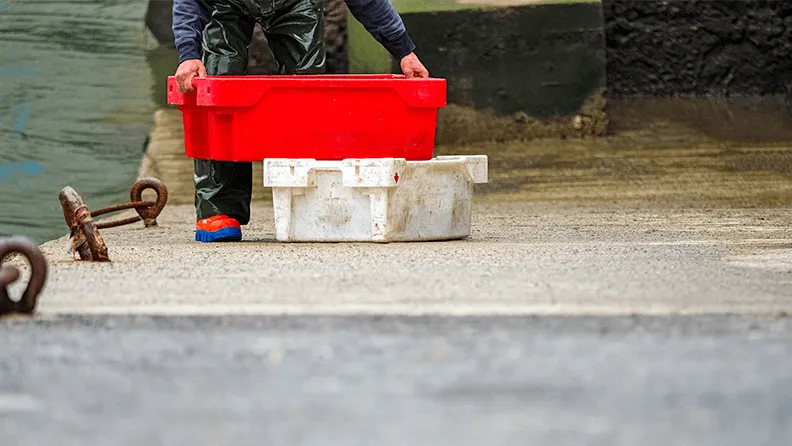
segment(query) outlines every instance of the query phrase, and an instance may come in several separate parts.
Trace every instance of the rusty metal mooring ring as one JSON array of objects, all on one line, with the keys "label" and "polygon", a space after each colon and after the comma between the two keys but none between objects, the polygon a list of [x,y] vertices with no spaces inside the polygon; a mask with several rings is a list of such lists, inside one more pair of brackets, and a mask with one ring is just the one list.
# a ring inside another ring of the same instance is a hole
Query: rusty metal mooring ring
[{"label": "rusty metal mooring ring", "polygon": [[[97,229],[106,229],[125,225],[137,222],[142,220],[145,227],[158,227],[156,218],[164,208],[167,202],[168,196],[167,188],[160,180],[153,178],[143,178],[136,182],[133,186],[130,192],[131,202],[123,204],[112,206],[91,212],[91,216],[96,217],[110,213],[116,212],[129,209],[135,209],[139,216],[113,221],[96,223]],[[155,202],[142,201],[142,192],[147,189],[151,189],[156,192],[157,198]]]},{"label": "rusty metal mooring ring", "polygon": [[[35,310],[38,296],[44,287],[48,272],[46,260],[36,244],[25,238],[14,238],[0,239],[0,315],[15,313],[24,314],[32,314]],[[25,257],[30,264],[31,274],[29,282],[19,301],[12,300],[7,287],[18,280],[21,274],[16,267],[9,265],[3,265],[6,255],[17,253]]]},{"label": "rusty metal mooring ring", "polygon": [[157,198],[153,205],[145,207],[134,207],[144,223],[145,227],[157,226],[156,218],[164,208],[168,199],[168,194],[167,189],[161,181],[155,178],[143,178],[136,182],[133,186],[130,192],[130,198],[133,203],[142,203],[142,192],[147,189],[151,189],[156,192]]},{"label": "rusty metal mooring ring", "polygon": [[[63,210],[65,220],[71,232],[72,249],[75,254],[79,253],[80,259],[91,261],[109,261],[106,244],[99,233],[99,229],[112,228],[137,222],[142,220],[145,227],[157,227],[157,218],[166,205],[168,197],[167,189],[161,181],[155,178],[142,178],[134,184],[130,192],[131,202],[101,209],[91,212],[76,191],[68,186],[61,191],[59,197]],[[135,209],[139,216],[112,221],[100,222],[94,222],[93,218],[110,213],[128,209]],[[157,197],[155,202],[142,201],[142,192],[147,189],[155,190]]]}]

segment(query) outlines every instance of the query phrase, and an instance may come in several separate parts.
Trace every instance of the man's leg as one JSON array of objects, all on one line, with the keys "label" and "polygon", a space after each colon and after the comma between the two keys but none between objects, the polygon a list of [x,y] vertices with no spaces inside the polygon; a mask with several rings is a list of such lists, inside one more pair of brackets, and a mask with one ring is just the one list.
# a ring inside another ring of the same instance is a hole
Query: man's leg
[{"label": "man's leg", "polygon": [[324,8],[324,0],[275,0],[275,6],[273,11],[264,15],[262,26],[275,59],[278,63],[282,74],[302,74],[325,73]]},{"label": "man's leg", "polygon": [[[226,215],[237,220],[243,225],[248,223],[250,218],[250,203],[252,191],[252,166],[250,162],[242,163],[207,160],[194,160],[195,206],[198,221],[219,215]],[[205,29],[203,35],[204,64],[208,75],[240,75],[245,73],[248,61],[248,49],[252,36],[255,23],[242,5],[233,0],[207,2],[213,11],[211,20]]]}]

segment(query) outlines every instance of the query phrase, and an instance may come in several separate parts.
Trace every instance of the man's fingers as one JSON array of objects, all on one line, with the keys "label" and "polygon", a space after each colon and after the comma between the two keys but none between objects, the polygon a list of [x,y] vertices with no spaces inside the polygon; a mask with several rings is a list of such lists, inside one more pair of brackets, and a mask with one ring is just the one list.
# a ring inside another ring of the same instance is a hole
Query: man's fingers
[{"label": "man's fingers", "polygon": [[185,84],[185,80],[186,76],[185,75],[181,75],[177,77],[177,81],[179,89],[182,94],[187,93],[187,89]]},{"label": "man's fingers", "polygon": [[177,74],[176,77],[177,84],[178,88],[181,93],[186,93],[184,86],[184,75],[182,74]]},{"label": "man's fingers", "polygon": [[191,72],[189,73],[185,73],[177,76],[177,82],[179,86],[179,90],[183,93],[187,93],[192,90],[192,80],[196,74]]},{"label": "man's fingers", "polygon": [[175,74],[179,88],[182,93],[186,93],[193,90],[193,86],[192,84],[195,77],[205,77],[207,76],[205,68],[203,64],[200,60],[194,59],[182,62],[179,66]]},{"label": "man's fingers", "polygon": [[192,84],[194,77],[195,79],[196,73],[194,72],[189,72],[185,77],[185,83],[184,81],[186,91],[188,92],[193,90],[193,86]]},{"label": "man's fingers", "polygon": [[428,71],[424,68],[413,68],[408,70],[405,74],[407,79],[428,79],[429,75]]}]

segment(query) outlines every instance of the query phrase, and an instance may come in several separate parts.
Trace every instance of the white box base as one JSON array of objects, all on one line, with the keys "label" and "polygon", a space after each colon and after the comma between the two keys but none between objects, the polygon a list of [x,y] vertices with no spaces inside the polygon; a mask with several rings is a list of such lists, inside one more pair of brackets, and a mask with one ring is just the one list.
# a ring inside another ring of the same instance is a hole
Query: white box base
[{"label": "white box base", "polygon": [[389,242],[463,239],[470,236],[474,183],[487,183],[488,160],[486,156],[441,156],[428,161],[409,161],[391,158],[373,159],[350,159],[342,161],[320,161],[309,159],[268,159],[264,161],[264,186],[272,188],[277,240],[285,242]]}]

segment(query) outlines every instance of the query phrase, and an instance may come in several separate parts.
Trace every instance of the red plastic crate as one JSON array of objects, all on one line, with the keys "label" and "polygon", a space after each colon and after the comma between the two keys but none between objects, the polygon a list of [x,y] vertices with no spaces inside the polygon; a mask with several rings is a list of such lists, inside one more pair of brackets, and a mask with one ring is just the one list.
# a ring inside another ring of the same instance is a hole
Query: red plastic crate
[{"label": "red plastic crate", "polygon": [[438,109],[446,105],[446,79],[409,79],[396,75],[300,75],[296,76],[225,76],[198,78],[194,81],[195,90],[185,95],[179,92],[174,77],[168,79],[168,103],[178,105],[183,115],[186,155],[192,158],[228,161],[260,161],[267,158],[311,158],[319,160],[342,160],[348,158],[404,158],[408,160],[429,160],[433,155]]}]

